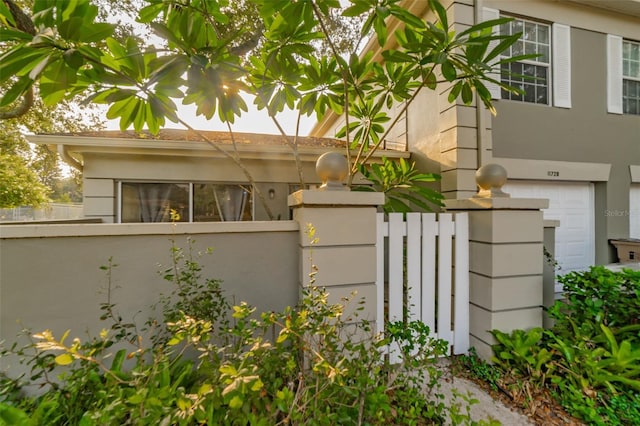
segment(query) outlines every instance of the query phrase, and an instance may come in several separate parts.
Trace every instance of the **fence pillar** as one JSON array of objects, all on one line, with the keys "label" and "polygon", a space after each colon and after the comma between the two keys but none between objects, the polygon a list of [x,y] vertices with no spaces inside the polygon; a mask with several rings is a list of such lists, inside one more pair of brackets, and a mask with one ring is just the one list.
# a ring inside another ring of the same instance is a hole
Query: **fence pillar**
[{"label": "fence pillar", "polygon": [[[325,287],[328,291],[331,303],[336,303],[353,292],[357,292],[356,299],[365,298],[364,310],[359,313],[361,319],[376,321],[376,275],[377,267],[376,238],[376,218],[377,206],[384,203],[384,193],[301,190],[289,195],[289,206],[293,208],[293,219],[300,224],[300,278],[301,286],[309,285],[312,273],[317,269],[315,276],[315,285]],[[314,241],[309,237],[309,227],[313,227],[315,237]],[[356,309],[356,300],[349,306]]]},{"label": "fence pillar", "polygon": [[[377,304],[376,287],[377,258],[376,251],[376,220],[377,206],[384,204],[384,194],[371,192],[352,192],[345,190],[334,182],[324,186],[328,190],[302,190],[289,195],[288,204],[293,210],[293,219],[300,224],[300,282],[303,287],[310,284],[311,275],[314,274],[315,285],[325,287],[329,295],[329,303],[336,303],[356,292],[354,300],[347,308],[347,316],[358,307],[357,302],[364,297],[364,309],[358,312],[359,319],[376,321],[376,308]],[[308,228],[313,227],[315,240],[310,239]]]},{"label": "fence pillar", "polygon": [[[556,277],[557,267],[555,259],[555,242],[556,228],[560,226],[560,220],[544,220],[544,247],[545,251],[543,269],[543,305],[545,309],[550,307],[556,302]],[[554,324],[554,320],[544,311],[543,324],[544,328],[552,328]]]},{"label": "fence pillar", "polygon": [[504,332],[543,326],[543,214],[541,210],[548,207],[548,200],[511,198],[499,189],[506,180],[506,174],[495,184],[483,182],[480,168],[478,180],[481,191],[474,198],[462,200],[445,200],[447,211],[465,211],[469,212],[470,328],[470,344],[482,359],[489,360],[492,355],[491,345],[497,343],[489,331],[496,329]]}]

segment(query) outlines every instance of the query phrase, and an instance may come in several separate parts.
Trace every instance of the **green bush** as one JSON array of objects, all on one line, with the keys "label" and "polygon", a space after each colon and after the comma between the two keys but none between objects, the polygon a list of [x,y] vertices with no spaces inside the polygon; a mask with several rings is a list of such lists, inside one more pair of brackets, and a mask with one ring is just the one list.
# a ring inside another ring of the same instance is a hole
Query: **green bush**
[{"label": "green bush", "polygon": [[516,330],[511,333],[504,333],[494,329],[493,334],[498,342],[493,349],[495,366],[502,372],[524,380],[535,386],[548,388],[568,412],[591,424],[604,425],[640,424],[640,272],[628,270],[614,272],[602,267],[593,267],[587,272],[572,272],[559,278],[564,287],[564,299],[556,302],[548,311],[555,322],[554,328],[547,330],[536,328],[529,330]]},{"label": "green bush", "polygon": [[[33,343],[24,348],[5,350],[19,356],[31,369],[29,376],[18,379],[3,377],[0,393],[0,425],[217,425],[376,425],[381,424],[414,425],[443,424],[447,419],[454,424],[476,424],[457,406],[445,407],[437,386],[443,373],[436,365],[438,357],[445,355],[447,344],[429,337],[429,329],[421,323],[391,324],[389,336],[382,338],[375,335],[369,323],[357,317],[363,303],[352,299],[342,304],[329,304],[327,291],[312,285],[304,288],[299,306],[279,312],[258,313],[244,302],[230,307],[217,280],[203,279],[190,243],[188,252],[173,247],[173,265],[162,272],[163,277],[175,284],[173,293],[162,297],[159,303],[164,315],[164,321],[151,320],[141,327],[124,321],[116,312],[110,285],[106,302],[101,305],[101,318],[111,324],[98,335],[85,341],[75,338],[69,341],[68,332],[58,338],[49,331],[32,334]],[[390,365],[381,354],[390,343],[396,343],[404,355],[399,365]],[[20,391],[27,385],[37,385],[43,390],[39,396],[27,396]],[[111,262],[104,267],[110,279],[116,265]],[[354,304],[352,316],[345,313],[348,303]]]},{"label": "green bush", "polygon": [[598,332],[598,325],[603,324],[611,328],[617,328],[640,323],[640,271],[634,271],[627,269],[620,272],[614,272],[601,266],[595,266],[584,272],[572,272],[558,278],[559,282],[564,286],[564,300],[557,302],[549,311],[550,316],[555,319],[556,325],[555,329],[559,331],[572,331],[576,323],[588,333]]}]

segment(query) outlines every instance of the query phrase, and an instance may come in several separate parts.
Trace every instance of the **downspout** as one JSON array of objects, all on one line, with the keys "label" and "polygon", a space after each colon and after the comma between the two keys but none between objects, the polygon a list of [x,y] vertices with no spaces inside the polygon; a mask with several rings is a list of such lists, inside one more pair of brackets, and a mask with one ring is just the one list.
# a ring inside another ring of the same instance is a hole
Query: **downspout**
[{"label": "downspout", "polygon": [[[491,161],[490,155],[487,149],[487,141],[485,137],[486,121],[486,117],[484,104],[482,102],[476,94],[476,111],[477,133],[477,168],[479,168]],[[474,14],[475,24],[480,24],[483,20],[482,12],[483,4],[483,0],[475,0],[475,5]]]},{"label": "downspout", "polygon": [[61,145],[56,145],[58,154],[60,155],[64,162],[73,168],[81,172],[83,171],[83,165],[69,153],[66,145],[59,144]]}]

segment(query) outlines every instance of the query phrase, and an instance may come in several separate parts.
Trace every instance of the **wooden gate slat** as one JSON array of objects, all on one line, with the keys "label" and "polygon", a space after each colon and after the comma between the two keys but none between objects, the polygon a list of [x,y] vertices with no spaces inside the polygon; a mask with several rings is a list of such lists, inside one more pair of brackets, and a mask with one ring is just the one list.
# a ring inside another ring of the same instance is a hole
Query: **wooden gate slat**
[{"label": "wooden gate slat", "polygon": [[388,313],[389,322],[403,321],[403,283],[404,279],[403,266],[403,240],[405,232],[405,225],[402,214],[398,213],[393,213],[389,215],[389,228],[388,247],[389,253],[388,257],[389,265],[389,292],[388,296],[389,300]]},{"label": "wooden gate slat", "polygon": [[458,213],[455,217],[455,258],[454,263],[455,267],[454,274],[455,296],[454,319],[454,354],[467,354],[470,345],[469,336],[469,270],[469,221],[467,213]]},{"label": "wooden gate slat", "polygon": [[437,331],[438,337],[452,343],[453,332],[451,325],[452,318],[451,313],[451,307],[452,298],[451,294],[452,288],[451,281],[452,277],[452,273],[451,269],[452,265],[452,238],[454,230],[451,214],[445,213],[439,215],[438,220],[439,225],[438,248],[438,277],[437,322]]},{"label": "wooden gate slat", "polygon": [[430,214],[424,213],[422,219],[422,238],[423,242],[422,247],[422,304],[421,309],[422,315],[421,319],[429,328],[434,338],[436,334],[436,314],[435,310],[436,292],[436,238],[438,234],[438,227],[435,214]]},{"label": "wooden gate slat", "polygon": [[407,213],[407,224],[406,257],[407,259],[407,285],[408,321],[417,321],[421,319],[421,264],[421,213]]}]

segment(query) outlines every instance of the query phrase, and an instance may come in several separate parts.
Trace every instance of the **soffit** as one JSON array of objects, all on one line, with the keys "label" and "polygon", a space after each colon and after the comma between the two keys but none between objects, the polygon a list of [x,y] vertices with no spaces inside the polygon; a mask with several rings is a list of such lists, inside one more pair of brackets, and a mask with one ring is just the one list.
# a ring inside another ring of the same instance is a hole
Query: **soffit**
[{"label": "soffit", "polygon": [[633,16],[640,17],[640,0],[568,0],[568,1],[611,11]]},{"label": "soffit", "polygon": [[[76,156],[82,157],[88,153],[123,155],[145,155],[222,158],[228,157],[223,151],[231,154],[236,150],[242,159],[276,160],[293,161],[293,151],[282,136],[244,133],[235,134],[232,142],[229,132],[203,132],[199,134],[176,130],[162,130],[158,135],[153,136],[147,133],[108,131],[65,134],[42,134],[26,136],[30,142],[42,145],[64,146],[66,151]],[[331,150],[344,150],[345,145],[344,141],[329,138],[297,137],[298,155],[302,161],[316,161],[319,155]],[[407,151],[378,150],[373,157],[406,158],[410,155]],[[203,139],[204,134],[219,148],[215,148]],[[289,136],[289,141],[293,144],[294,139]]]}]

